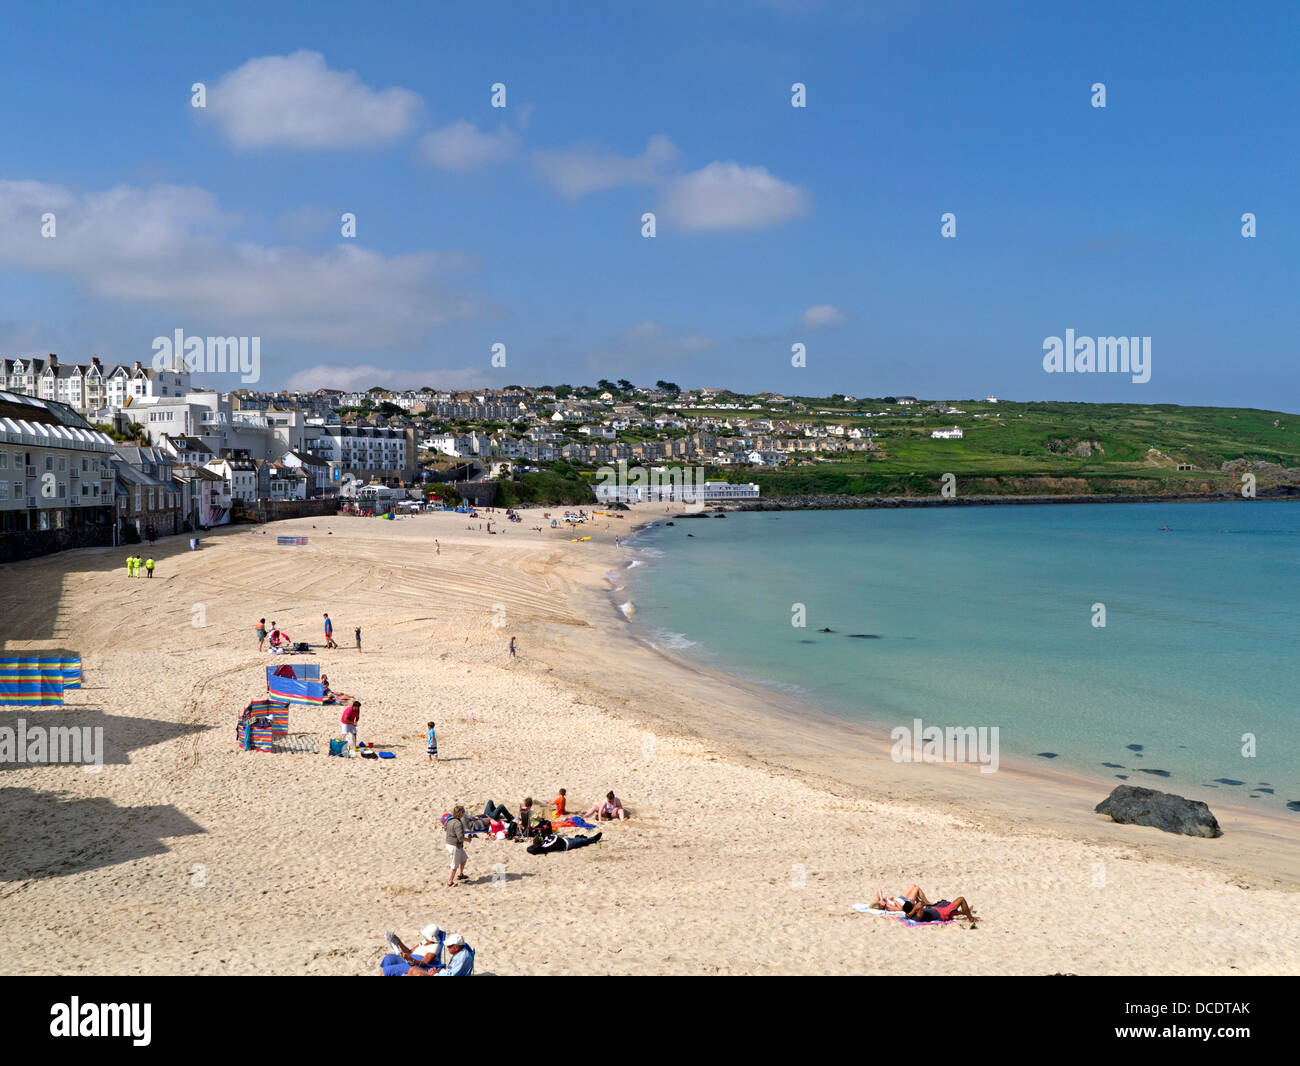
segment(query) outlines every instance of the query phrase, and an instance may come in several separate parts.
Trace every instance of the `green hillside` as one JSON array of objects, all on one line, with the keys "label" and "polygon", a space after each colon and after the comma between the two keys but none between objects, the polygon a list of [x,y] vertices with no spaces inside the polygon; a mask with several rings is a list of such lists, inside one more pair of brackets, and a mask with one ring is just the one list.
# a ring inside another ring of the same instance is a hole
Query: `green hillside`
[{"label": "green hillside", "polygon": [[[774,468],[731,469],[715,473],[731,481],[757,481],[767,496],[806,494],[935,495],[943,473],[954,474],[961,494],[1163,494],[1231,492],[1240,490],[1242,469],[1255,473],[1259,490],[1300,483],[1300,416],[1265,410],[1161,405],[952,401],[962,414],[921,413],[924,401],[911,408],[864,399],[835,407],[830,400],[792,398],[771,408],[772,417],[871,427],[880,451]],[[930,439],[931,429],[961,427],[963,440]]]}]

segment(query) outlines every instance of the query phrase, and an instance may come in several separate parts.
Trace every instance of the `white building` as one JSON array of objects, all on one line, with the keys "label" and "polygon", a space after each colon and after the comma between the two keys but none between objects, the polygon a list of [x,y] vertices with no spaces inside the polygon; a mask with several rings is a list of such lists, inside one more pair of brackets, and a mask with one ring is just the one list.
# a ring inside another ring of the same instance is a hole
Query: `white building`
[{"label": "white building", "polygon": [[950,429],[936,429],[932,431],[930,435],[932,439],[961,439],[963,436],[963,431],[957,427],[953,427]]},{"label": "white building", "polygon": [[21,394],[0,391],[0,533],[38,531],[111,524],[114,516],[114,443],[107,435],[93,429],[73,411]]}]

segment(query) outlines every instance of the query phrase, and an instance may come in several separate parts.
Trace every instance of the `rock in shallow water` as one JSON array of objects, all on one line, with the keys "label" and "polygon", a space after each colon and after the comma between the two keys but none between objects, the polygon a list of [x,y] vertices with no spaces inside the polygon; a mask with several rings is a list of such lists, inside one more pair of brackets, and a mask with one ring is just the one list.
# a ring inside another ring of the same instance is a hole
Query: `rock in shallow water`
[{"label": "rock in shallow water", "polygon": [[1094,809],[1099,813],[1107,814],[1117,823],[1149,826],[1173,833],[1211,838],[1223,835],[1217,821],[1203,801],[1189,800],[1183,797],[1136,786],[1120,785]]}]

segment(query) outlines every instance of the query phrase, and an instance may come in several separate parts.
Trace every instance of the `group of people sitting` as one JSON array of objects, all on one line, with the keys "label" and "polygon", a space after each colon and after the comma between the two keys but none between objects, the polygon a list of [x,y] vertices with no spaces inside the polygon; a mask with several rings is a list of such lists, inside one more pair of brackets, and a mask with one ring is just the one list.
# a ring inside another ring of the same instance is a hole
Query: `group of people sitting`
[{"label": "group of people sitting", "polygon": [[912,885],[903,896],[885,896],[878,890],[876,900],[869,905],[871,909],[884,911],[899,912],[908,919],[921,923],[950,921],[958,915],[975,924],[981,919],[976,918],[964,897],[958,897],[954,900],[941,899],[937,901],[929,901],[918,885]]},{"label": "group of people sitting", "polygon": [[586,819],[590,817],[600,820],[627,820],[628,814],[621,800],[611,791],[584,816],[571,815],[567,810],[567,792],[562,787],[552,804],[554,812],[548,816],[545,805],[536,803],[531,796],[524,799],[517,817],[504,806],[489,799],[481,815],[469,815],[460,804],[442,817],[450,868],[448,888],[469,879],[463,870],[469,858],[464,849],[467,839],[476,834],[485,834],[492,838],[528,842],[527,851],[531,854],[547,854],[554,851],[567,851],[599,842],[603,834],[564,837],[555,832],[557,828],[594,828]]},{"label": "group of people sitting", "polygon": [[415,947],[409,948],[392,932],[385,933],[385,938],[393,951],[382,958],[380,965],[383,976],[471,976],[474,964],[474,951],[460,934],[448,935],[435,924],[424,926]]}]

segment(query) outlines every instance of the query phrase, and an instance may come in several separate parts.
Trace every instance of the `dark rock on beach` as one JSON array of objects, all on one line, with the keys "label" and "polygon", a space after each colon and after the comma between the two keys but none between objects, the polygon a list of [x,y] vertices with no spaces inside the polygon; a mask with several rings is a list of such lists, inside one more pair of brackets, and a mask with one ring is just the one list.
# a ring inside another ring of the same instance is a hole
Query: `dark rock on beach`
[{"label": "dark rock on beach", "polygon": [[1217,778],[1219,779],[1214,779],[1216,783],[1235,786],[1239,786],[1244,784],[1244,782],[1239,780],[1223,778]]},{"label": "dark rock on beach", "polygon": [[1137,752],[1143,750],[1144,746],[1140,744],[1130,744],[1126,746],[1128,750]]},{"label": "dark rock on beach", "polygon": [[873,634],[856,633],[847,635],[851,638],[864,639],[881,639],[879,635]]},{"label": "dark rock on beach", "polygon": [[1300,812],[1300,801],[1289,801],[1286,805],[1288,809],[1293,811]]},{"label": "dark rock on beach", "polygon": [[1203,801],[1189,800],[1180,796],[1135,786],[1122,785],[1116,787],[1107,798],[1097,805],[1096,812],[1108,815],[1117,823],[1156,827],[1165,832],[1211,838],[1216,838],[1222,835],[1218,822]]}]

